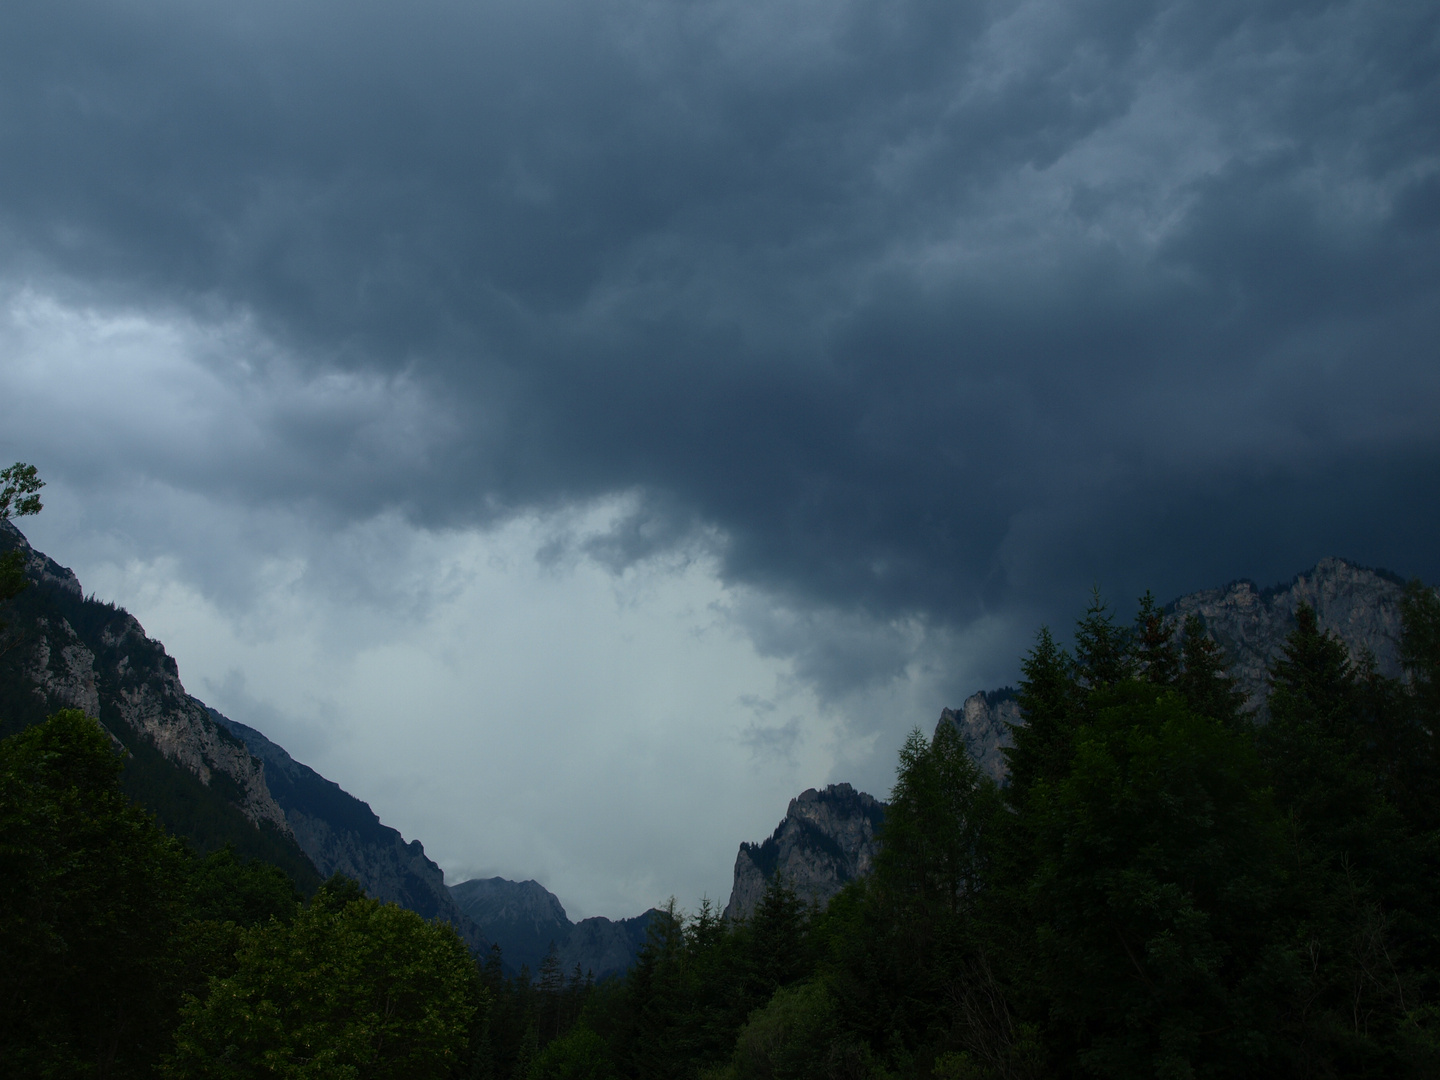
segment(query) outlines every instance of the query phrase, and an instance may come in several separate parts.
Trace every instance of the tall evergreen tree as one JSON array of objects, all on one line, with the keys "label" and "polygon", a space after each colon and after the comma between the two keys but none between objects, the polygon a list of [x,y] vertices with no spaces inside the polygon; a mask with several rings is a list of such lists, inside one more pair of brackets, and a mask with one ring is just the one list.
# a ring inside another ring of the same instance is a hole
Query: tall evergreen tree
[{"label": "tall evergreen tree", "polygon": [[1075,675],[1082,684],[1092,690],[1115,685],[1134,674],[1134,664],[1131,655],[1131,635],[1127,628],[1116,625],[1113,612],[1095,587],[1085,614],[1077,624],[1075,632]]},{"label": "tall evergreen tree", "polygon": [[[35,467],[19,462],[0,471],[0,521],[7,521],[13,516],[27,516],[39,513],[42,508],[39,492],[45,482],[40,480]],[[24,575],[24,559],[19,549],[0,555],[0,605],[11,600],[26,588],[28,583]],[[6,624],[0,620],[0,632],[4,631]]]},{"label": "tall evergreen tree", "polygon": [[179,842],[165,835],[120,789],[121,759],[101,725],[77,710],[66,710],[0,743],[0,1009],[0,1075],[18,1077],[117,1077],[150,1075],[166,1045],[177,1006],[184,963],[173,947],[186,914],[189,859]]},{"label": "tall evergreen tree", "polygon": [[1195,713],[1213,718],[1231,727],[1241,724],[1244,695],[1238,689],[1238,681],[1227,674],[1224,654],[1198,615],[1192,613],[1186,616],[1183,626],[1181,648],[1182,665],[1174,686]]},{"label": "tall evergreen tree", "polygon": [[1174,685],[1180,671],[1180,654],[1175,642],[1173,629],[1156,603],[1151,591],[1147,590],[1140,600],[1131,638],[1136,675],[1155,685],[1168,687]]},{"label": "tall evergreen tree", "polygon": [[1061,775],[1068,763],[1078,695],[1073,662],[1067,652],[1057,645],[1048,627],[1041,627],[1035,645],[1023,660],[1017,701],[1024,723],[1010,726],[1012,745],[1004,750],[1007,766],[1010,798],[1021,801],[1032,785],[1043,778]]},{"label": "tall evergreen tree", "polygon": [[1409,716],[1405,741],[1407,750],[1397,771],[1407,794],[1402,804],[1418,827],[1428,830],[1440,830],[1440,594],[1414,579],[1407,585],[1402,601],[1403,632],[1401,642],[1401,662],[1408,681]]}]

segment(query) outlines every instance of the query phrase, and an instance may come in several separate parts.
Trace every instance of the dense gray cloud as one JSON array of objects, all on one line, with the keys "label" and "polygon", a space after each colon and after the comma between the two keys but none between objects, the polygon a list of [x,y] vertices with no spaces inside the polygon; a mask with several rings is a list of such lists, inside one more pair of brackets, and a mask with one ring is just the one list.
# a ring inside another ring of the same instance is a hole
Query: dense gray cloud
[{"label": "dense gray cloud", "polygon": [[[1152,586],[1162,597],[1243,574],[1275,580],[1331,553],[1440,577],[1440,363],[1440,12],[1433,3],[868,2],[328,3],[16,3],[0,15],[0,277],[77,305],[229,327],[246,340],[244,370],[217,345],[211,373],[254,404],[248,429],[198,439],[211,453],[131,452],[91,462],[96,486],[117,468],[254,507],[302,507],[339,527],[396,507],[423,527],[463,526],[630,492],[632,513],[587,549],[612,568],[703,540],[718,552],[722,575],[798,610],[960,629],[986,614],[1067,619],[1094,580],[1121,598]],[[834,690],[903,665],[897,644],[857,650],[833,619],[751,620],[758,639]]]}]

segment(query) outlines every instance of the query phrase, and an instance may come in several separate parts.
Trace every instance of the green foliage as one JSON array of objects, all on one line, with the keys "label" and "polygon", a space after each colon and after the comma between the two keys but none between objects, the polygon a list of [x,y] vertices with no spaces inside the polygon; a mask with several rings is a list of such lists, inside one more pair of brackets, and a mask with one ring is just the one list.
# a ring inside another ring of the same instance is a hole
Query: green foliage
[{"label": "green foliage", "polygon": [[[38,490],[45,485],[38,477],[35,467],[18,462],[0,471],[0,514],[0,521],[8,520],[12,516],[36,515],[42,508]],[[0,555],[0,604],[11,600],[29,585],[24,573],[24,556],[18,549]],[[0,632],[5,629],[6,624],[0,621]]]},{"label": "green foliage", "polygon": [[13,516],[27,516],[37,514],[43,508],[38,492],[44,485],[44,481],[39,479],[36,467],[18,462],[0,471],[0,520],[6,520]]},{"label": "green foliage", "polygon": [[1175,687],[1193,712],[1216,720],[1231,727],[1239,727],[1242,721],[1243,694],[1237,690],[1237,680],[1226,674],[1223,653],[1198,616],[1192,613],[1186,617],[1183,627],[1181,649],[1182,667],[1174,682]]},{"label": "green foliage", "polygon": [[1174,640],[1174,631],[1155,602],[1153,595],[1148,589],[1140,601],[1131,638],[1134,651],[1134,666],[1136,676],[1158,686],[1169,687],[1174,685],[1181,669],[1180,652]]},{"label": "green foliage", "polygon": [[1056,1034],[1072,1045],[1087,1068],[1108,1076],[1235,1075],[1255,1066],[1265,1014],[1249,991],[1272,956],[1262,931],[1281,885],[1282,836],[1258,760],[1248,741],[1211,719],[1191,713],[1181,699],[1141,682],[1107,692],[1092,723],[1080,734],[1070,775],[1034,793],[1034,834],[1040,858],[1030,888]]},{"label": "green foliage", "polygon": [[277,867],[257,860],[244,860],[228,845],[206,857],[198,859],[191,876],[190,914],[192,918],[222,922],[227,921],[246,927],[272,919],[287,919],[303,898],[287,875]]},{"label": "green foliage", "polygon": [[288,925],[274,920],[242,932],[234,974],[212,980],[205,998],[188,998],[168,1069],[170,1075],[199,1078],[360,1076],[404,1080],[448,1076],[464,1063],[470,1031],[481,996],[466,948],[452,929],[395,906],[358,897],[338,906],[336,896],[322,889],[318,899]]},{"label": "green foliage", "polygon": [[0,744],[0,968],[0,1060],[7,1075],[72,1077],[144,1075],[163,1049],[179,973],[168,945],[183,917],[189,860],[182,847],[155,827],[119,790],[120,757],[98,723],[69,709]]},{"label": "green foliage", "polygon": [[1101,690],[1133,676],[1137,659],[1131,654],[1131,636],[1127,628],[1115,625],[1114,614],[1096,587],[1093,591],[1091,602],[1083,618],[1077,623],[1074,636],[1075,646],[1075,674],[1082,687]]},{"label": "green foliage", "polygon": [[616,1076],[607,1042],[588,1026],[580,1026],[546,1045],[535,1058],[526,1074],[529,1080],[610,1080]]},{"label": "green foliage", "polygon": [[882,849],[877,861],[877,879],[898,905],[913,905],[929,916],[958,914],[966,899],[983,880],[986,853],[981,835],[998,810],[998,792],[993,782],[978,770],[954,724],[938,726],[933,742],[914,729],[900,750],[897,777],[881,832]]},{"label": "green foliage", "polygon": [[1034,783],[1045,778],[1054,779],[1062,775],[1068,766],[1078,690],[1073,660],[1056,643],[1048,627],[1041,627],[1035,646],[1022,662],[1022,677],[1017,698],[1024,724],[1011,726],[1012,746],[1005,750],[1009,779],[1009,794],[1012,800],[1021,801]]},{"label": "green foliage", "polygon": [[755,1012],[738,1034],[730,1066],[722,1075],[729,1080],[828,1080],[833,1077],[862,1077],[870,1075],[870,1054],[856,1041],[847,1037],[840,1026],[837,1011],[823,982],[808,982],[778,990],[763,1007]]}]

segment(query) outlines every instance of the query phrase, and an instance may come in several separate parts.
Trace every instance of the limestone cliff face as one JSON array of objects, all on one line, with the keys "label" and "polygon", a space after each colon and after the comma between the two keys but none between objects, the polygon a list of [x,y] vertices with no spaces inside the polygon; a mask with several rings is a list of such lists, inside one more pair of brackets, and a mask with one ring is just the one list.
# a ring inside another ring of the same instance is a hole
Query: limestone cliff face
[{"label": "limestone cliff face", "polygon": [[809,789],[791,801],[786,814],[770,838],[759,844],[742,843],[735,864],[732,894],[723,914],[726,919],[748,919],[760,901],[769,882],[778,872],[802,899],[824,905],[850,881],[869,872],[878,848],[875,835],[883,819],[884,805],[876,799],[843,783],[820,790]]},{"label": "limestone cliff face", "polygon": [[467,881],[450,887],[461,910],[492,940],[500,946],[505,963],[514,971],[524,964],[535,975],[549,950],[554,947],[562,971],[568,976],[576,967],[598,979],[625,973],[632,965],[644,941],[652,912],[620,921],[597,916],[572,924],[558,898],[533,880],[518,882],[497,877]]},{"label": "limestone cliff face", "polygon": [[[1198,614],[1227,657],[1227,672],[1236,678],[1259,722],[1266,720],[1265,702],[1269,692],[1269,670],[1281,655],[1286,639],[1296,625],[1296,612],[1302,603],[1316,610],[1318,624],[1345,644],[1356,662],[1368,650],[1383,675],[1400,676],[1399,643],[1402,628],[1401,611],[1403,580],[1389,572],[1364,568],[1341,558],[1327,558],[1285,584],[1263,589],[1245,580],[1183,596],[1165,607],[1167,621],[1178,633],[1187,615]],[[944,709],[937,725],[958,724],[968,748],[981,768],[999,782],[1007,775],[1003,749],[1012,745],[1010,726],[1023,722],[1012,688],[970,696],[959,710]]]},{"label": "limestone cliff face", "polygon": [[960,710],[944,709],[937,726],[949,723],[957,726],[968,750],[981,769],[998,782],[1006,776],[1006,763],[1003,751],[1013,744],[1011,725],[1023,722],[1014,689],[1007,687],[996,691],[976,693],[965,700]]},{"label": "limestone cliff face", "polygon": [[1320,628],[1333,634],[1347,646],[1354,661],[1369,649],[1383,675],[1400,676],[1399,643],[1402,627],[1400,605],[1403,589],[1403,580],[1388,572],[1368,569],[1339,558],[1326,558],[1285,585],[1260,590],[1251,581],[1238,581],[1224,587],[1189,594],[1167,606],[1167,614],[1177,626],[1187,614],[1198,614],[1224,651],[1230,663],[1229,673],[1238,679],[1249,707],[1261,712],[1269,690],[1269,669],[1281,654],[1285,640],[1296,625],[1295,612],[1303,602],[1315,610]]},{"label": "limestone cliff face", "polygon": [[77,708],[100,720],[123,746],[127,731],[142,736],[172,762],[196,777],[208,788],[220,781],[227,799],[257,828],[269,825],[287,835],[290,830],[267,785],[263,766],[235,737],[211,719],[205,706],[185,691],[175,661],[158,641],[148,638],[137,620],[121,609],[85,599],[74,573],[33,549],[11,522],[0,523],[0,547],[24,551],[31,589],[21,595],[25,615],[7,632],[8,645],[17,655],[19,670],[39,716],[63,708]]},{"label": "limestone cliff face", "polygon": [[407,843],[398,831],[382,823],[369,806],[289,755],[286,751],[256,730],[209,709],[209,716],[239,739],[264,764],[270,787],[298,844],[324,878],[338,871],[359,883],[371,898],[398,904],[430,919],[439,919],[454,926],[475,953],[484,953],[490,941],[454,902],[439,866],[427,857],[419,840]]}]

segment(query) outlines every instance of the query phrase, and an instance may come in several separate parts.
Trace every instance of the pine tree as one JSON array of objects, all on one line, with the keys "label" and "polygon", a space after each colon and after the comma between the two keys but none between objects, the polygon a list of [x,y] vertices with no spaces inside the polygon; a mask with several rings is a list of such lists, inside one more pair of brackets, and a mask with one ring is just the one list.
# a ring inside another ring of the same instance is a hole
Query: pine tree
[{"label": "pine tree", "polygon": [[1034,647],[1022,662],[1022,677],[1017,698],[1024,724],[1010,725],[1012,746],[1004,750],[1008,772],[1008,793],[1012,800],[1022,800],[1032,785],[1044,778],[1053,778],[1063,773],[1069,759],[1078,692],[1074,677],[1074,664],[1068,654],[1057,645],[1048,627],[1041,627]]},{"label": "pine tree", "polygon": [[1113,686],[1133,675],[1133,664],[1130,657],[1130,634],[1126,628],[1115,626],[1113,613],[1096,587],[1092,592],[1091,602],[1075,630],[1075,673],[1080,682],[1092,690]]},{"label": "pine tree", "polygon": [[1404,754],[1397,772],[1406,793],[1404,804],[1407,813],[1419,826],[1429,830],[1440,829],[1440,594],[1414,579],[1407,585],[1402,601],[1403,632],[1401,642],[1401,662],[1409,683]]},{"label": "pine tree", "polygon": [[1174,640],[1174,631],[1164,617],[1163,611],[1156,605],[1152,592],[1147,590],[1140,600],[1132,636],[1136,674],[1153,684],[1166,687],[1174,685],[1180,670],[1180,655]]},{"label": "pine tree", "polygon": [[1224,652],[1210,635],[1200,617],[1192,612],[1185,619],[1182,635],[1182,667],[1175,681],[1175,686],[1194,713],[1220,721],[1230,728],[1241,724],[1244,695],[1237,689],[1239,681],[1226,674]]}]

